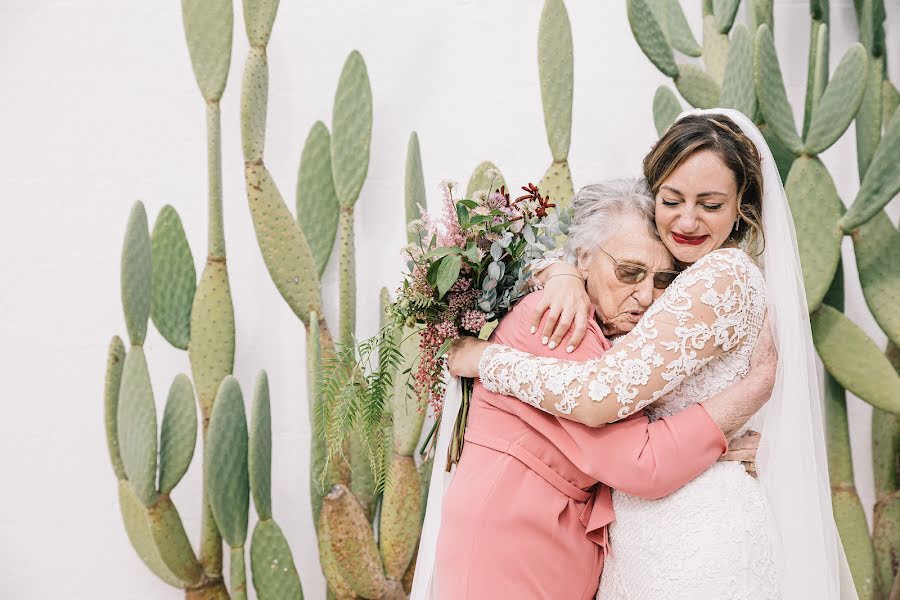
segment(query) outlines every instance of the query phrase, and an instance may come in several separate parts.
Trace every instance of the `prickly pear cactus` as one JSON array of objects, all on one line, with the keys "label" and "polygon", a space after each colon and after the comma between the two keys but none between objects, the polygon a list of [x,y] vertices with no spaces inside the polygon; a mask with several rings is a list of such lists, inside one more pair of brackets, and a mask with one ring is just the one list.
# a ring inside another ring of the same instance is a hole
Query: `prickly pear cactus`
[{"label": "prickly pear cactus", "polygon": [[553,160],[538,185],[543,196],[549,196],[557,206],[557,210],[567,207],[575,195],[568,160],[571,136],[574,81],[573,46],[570,21],[563,0],[546,0],[541,16],[538,39],[538,57],[541,93],[547,137]]}]

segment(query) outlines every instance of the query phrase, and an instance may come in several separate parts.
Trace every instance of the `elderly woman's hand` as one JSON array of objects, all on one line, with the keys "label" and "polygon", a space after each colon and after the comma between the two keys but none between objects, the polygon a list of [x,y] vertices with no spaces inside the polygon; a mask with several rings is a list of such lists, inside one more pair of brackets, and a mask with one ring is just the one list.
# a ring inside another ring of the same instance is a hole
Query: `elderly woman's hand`
[{"label": "elderly woman's hand", "polygon": [[585,288],[584,280],[577,268],[570,264],[561,262],[554,264],[547,268],[540,278],[545,280],[543,296],[533,312],[531,320],[531,333],[535,334],[546,311],[547,316],[545,324],[541,332],[542,342],[552,349],[559,345],[566,334],[574,324],[573,334],[566,349],[570,353],[582,342],[593,307]]},{"label": "elderly woman's hand", "polygon": [[448,354],[448,365],[451,376],[477,378],[479,375],[479,363],[482,353],[490,343],[472,336],[464,336],[453,341]]}]

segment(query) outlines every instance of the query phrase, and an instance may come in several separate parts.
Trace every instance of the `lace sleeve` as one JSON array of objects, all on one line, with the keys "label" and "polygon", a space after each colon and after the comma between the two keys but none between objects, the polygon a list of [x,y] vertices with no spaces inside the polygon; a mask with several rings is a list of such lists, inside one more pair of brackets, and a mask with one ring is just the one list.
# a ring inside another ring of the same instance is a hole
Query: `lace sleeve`
[{"label": "lace sleeve", "polygon": [[765,282],[757,266],[740,250],[727,249],[710,253],[681,274],[658,300],[649,308],[635,328],[602,357],[580,362],[535,356],[503,346],[491,345],[482,355],[479,366],[482,383],[490,391],[512,396],[553,414],[594,426],[625,418],[672,391],[686,377],[715,357],[746,345],[751,349],[762,323],[765,310]]},{"label": "lace sleeve", "polygon": [[537,279],[537,275],[550,266],[563,260],[563,249],[556,249],[547,252],[540,258],[529,262],[527,266],[528,278],[528,285],[531,290],[536,290],[543,289],[543,283]]}]

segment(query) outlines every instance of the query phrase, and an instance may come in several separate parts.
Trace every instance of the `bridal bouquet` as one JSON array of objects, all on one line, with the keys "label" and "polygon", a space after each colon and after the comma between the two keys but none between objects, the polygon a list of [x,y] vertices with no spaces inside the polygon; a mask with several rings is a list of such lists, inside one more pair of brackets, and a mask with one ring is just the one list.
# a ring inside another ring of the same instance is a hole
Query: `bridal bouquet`
[{"label": "bridal bouquet", "polygon": [[[337,356],[326,364],[322,377],[325,396],[319,420],[325,426],[331,452],[339,452],[346,434],[357,427],[379,481],[384,472],[386,405],[394,385],[401,385],[418,399],[420,411],[431,405],[439,423],[442,410],[447,349],[458,336],[486,334],[529,290],[527,264],[555,246],[555,237],[566,234],[569,218],[567,211],[548,213],[555,205],[532,184],[522,187],[524,194],[512,200],[504,187],[491,191],[499,175],[488,170],[485,178],[491,182],[489,188],[464,199],[454,199],[455,184],[443,183],[442,211],[437,219],[422,211],[423,218],[411,225],[418,241],[404,248],[407,269],[395,301],[386,308],[388,322],[375,336],[358,344],[341,348]],[[449,462],[458,460],[473,380],[464,380],[462,409],[457,419]],[[405,336],[419,335],[418,355],[407,373],[396,373],[402,357],[399,348]],[[438,427],[437,422],[423,445],[427,445]]]}]

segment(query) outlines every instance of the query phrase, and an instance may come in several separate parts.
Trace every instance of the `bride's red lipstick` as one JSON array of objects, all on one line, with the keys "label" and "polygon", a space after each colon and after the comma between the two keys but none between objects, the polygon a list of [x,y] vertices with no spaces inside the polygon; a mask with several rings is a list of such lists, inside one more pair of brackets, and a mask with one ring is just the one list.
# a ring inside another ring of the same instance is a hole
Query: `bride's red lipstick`
[{"label": "bride's red lipstick", "polygon": [[689,245],[696,246],[701,244],[707,240],[709,236],[708,235],[696,236],[689,236],[672,232],[672,236],[677,243],[685,245]]}]

